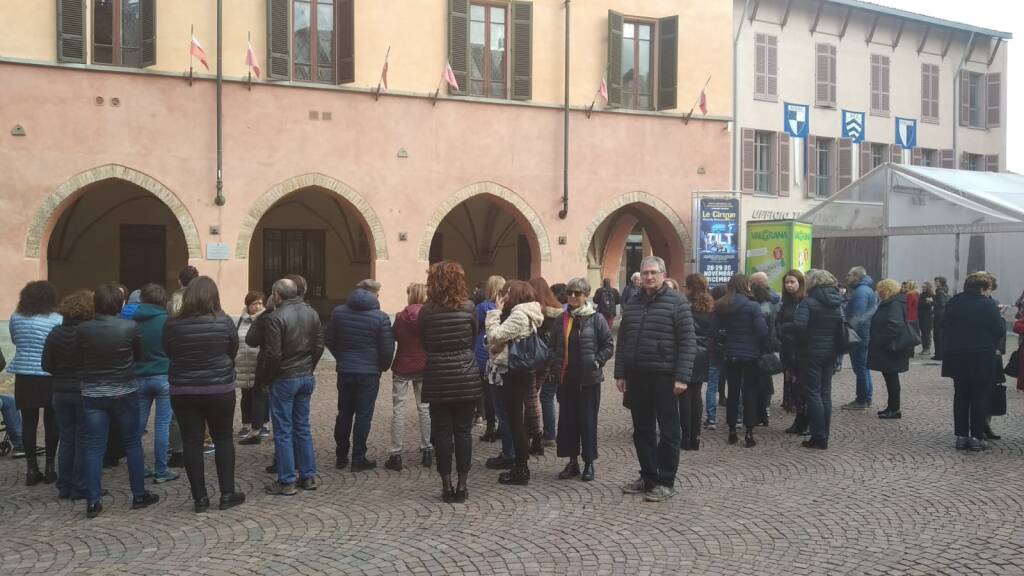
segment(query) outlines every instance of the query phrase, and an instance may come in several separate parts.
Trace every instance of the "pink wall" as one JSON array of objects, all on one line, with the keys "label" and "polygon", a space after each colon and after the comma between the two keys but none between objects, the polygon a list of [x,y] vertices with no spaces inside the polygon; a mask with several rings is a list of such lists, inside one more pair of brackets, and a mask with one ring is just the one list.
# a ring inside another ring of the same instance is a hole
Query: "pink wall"
[{"label": "pink wall", "polygon": [[[243,220],[254,203],[275,184],[299,175],[319,172],[350,185],[371,205],[382,223],[389,259],[376,261],[376,277],[384,283],[383,306],[391,311],[403,304],[405,283],[422,278],[427,263],[417,260],[420,242],[432,214],[447,197],[474,183],[491,180],[517,193],[541,219],[551,247],[551,262],[541,262],[541,273],[555,280],[586,273],[586,261],[579,249],[584,231],[608,202],[631,191],[643,191],[664,200],[689,228],[692,189],[726,189],[729,179],[729,137],[724,123],[628,114],[595,114],[589,121],[581,111],[570,115],[570,206],[567,220],[558,219],[562,188],[562,110],[536,107],[441,100],[433,107],[430,100],[383,96],[376,102],[370,95],[343,91],[259,85],[248,92],[243,84],[224,84],[224,207],[215,207],[215,88],[213,82],[197,82],[191,89],[185,79],[148,75],[99,72],[0,63],[0,128],[0,162],[5,178],[0,193],[0,255],[8,267],[0,294],[0,318],[9,316],[23,282],[45,276],[46,262],[25,257],[25,239],[33,218],[51,192],[74,175],[108,163],[121,164],[151,176],[171,190],[189,210],[203,242],[226,242],[234,249]],[[191,261],[221,284],[224,301],[239,301],[247,288],[248,262],[233,258],[225,262]],[[331,112],[332,121],[309,121],[310,110]],[[26,137],[10,137],[9,130],[17,122],[28,132]],[[221,226],[220,237],[207,234],[214,223]],[[105,106],[95,105],[97,95],[106,98]],[[408,151],[408,158],[397,158],[400,147]],[[399,232],[407,232],[409,241],[399,242]],[[113,97],[121,99],[119,108],[109,105]],[[566,245],[558,245],[558,236],[567,236]]]}]

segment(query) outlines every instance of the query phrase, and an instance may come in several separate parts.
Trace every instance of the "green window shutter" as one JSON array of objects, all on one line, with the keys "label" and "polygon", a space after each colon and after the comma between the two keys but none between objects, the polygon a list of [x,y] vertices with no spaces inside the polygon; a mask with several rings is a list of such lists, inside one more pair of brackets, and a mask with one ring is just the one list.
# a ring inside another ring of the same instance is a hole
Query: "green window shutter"
[{"label": "green window shutter", "polygon": [[607,107],[612,108],[622,107],[622,44],[624,19],[622,14],[609,10],[608,15],[608,37],[607,78],[608,98]]},{"label": "green window shutter", "polygon": [[57,0],[57,37],[58,45],[57,50],[58,62],[67,63],[85,63],[85,9],[84,0]]},{"label": "green window shutter", "polygon": [[277,80],[290,80],[290,28],[289,24],[290,0],[267,0],[267,78]]},{"label": "green window shutter", "polygon": [[459,90],[449,86],[449,94],[458,95],[464,95],[468,93],[469,45],[469,20],[470,4],[469,0],[448,0],[448,62],[454,74]]},{"label": "green window shutter", "polygon": [[513,2],[511,6],[512,14],[512,71],[511,98],[515,100],[530,100],[532,96],[532,3],[526,2]]},{"label": "green window shutter", "polygon": [[336,0],[335,12],[336,66],[336,78],[337,84],[354,83],[354,0]]},{"label": "green window shutter", "polygon": [[141,60],[140,67],[146,67],[156,65],[156,0],[142,0],[141,5],[141,31],[142,35],[141,48]]},{"label": "green window shutter", "polygon": [[657,110],[668,110],[677,108],[678,58],[678,16],[665,17],[658,20],[658,80],[657,95],[658,93]]}]

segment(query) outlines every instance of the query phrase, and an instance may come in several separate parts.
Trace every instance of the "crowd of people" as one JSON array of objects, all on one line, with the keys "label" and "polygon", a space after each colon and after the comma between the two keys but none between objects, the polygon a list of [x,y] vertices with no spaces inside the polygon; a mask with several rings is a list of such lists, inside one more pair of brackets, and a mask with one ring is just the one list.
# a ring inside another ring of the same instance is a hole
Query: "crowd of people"
[{"label": "crowd of people", "polygon": [[[289,496],[321,487],[309,415],[317,366],[326,348],[336,361],[335,467],[358,472],[377,467],[367,445],[383,373],[391,370],[391,428],[385,468],[402,471],[407,404],[416,405],[420,465],[437,467],[444,502],[466,501],[475,425],[487,423],[481,441],[498,443],[498,453],[485,462],[502,484],[523,486],[531,482],[530,457],[551,448],[566,462],[557,478],[593,481],[597,474],[599,415],[606,363],[614,357],[614,384],[631,416],[640,477],[621,488],[654,503],[673,497],[681,450],[699,450],[702,430],[717,430],[718,405],[725,405],[729,445],[738,443],[741,423],[745,447],[757,447],[756,430],[769,422],[775,375],[781,375],[783,409],[795,415],[786,433],[806,437],[801,446],[824,451],[829,448],[833,378],[848,353],[856,379],[856,397],[842,409],[864,410],[873,404],[872,371],[881,373],[888,397],[879,419],[902,419],[901,379],[917,349],[942,363],[942,375],[953,379],[955,448],[980,452],[995,435],[990,424],[1004,375],[1023,372],[1006,365],[1006,310],[990,297],[998,280],[987,272],[972,272],[954,297],[943,277],[922,285],[886,279],[876,284],[861,266],[850,270],[843,283],[826,270],[786,272],[779,295],[770,287],[766,274],[738,275],[712,290],[703,275],[691,274],[680,284],[668,277],[663,259],[646,257],[620,294],[607,278],[593,294],[587,278],[550,286],[543,277],[522,281],[493,276],[470,293],[462,266],[449,260],[431,264],[425,281],[407,286],[407,306],[391,319],[379,305],[380,282],[363,279],[324,325],[305,299],[306,280],[294,274],[275,281],[270,294],[248,293],[237,321],[223,311],[216,283],[190,266],[182,270],[175,293],[150,283],[133,292],[113,282],[59,298],[53,284],[39,280],[25,285],[9,326],[16,352],[7,371],[15,375],[15,397],[0,396],[0,408],[16,452],[27,460],[26,486],[55,483],[60,499],[85,500],[87,518],[102,513],[102,470],[126,457],[133,509],[148,507],[160,499],[144,485],[178,480],[172,468],[184,466],[196,513],[210,509],[203,455],[213,451],[221,511],[246,502],[235,481],[235,444],[258,444],[273,431],[274,458],[265,471],[276,478],[265,487],[267,494]],[[142,438],[150,433],[153,441],[153,467],[146,466]],[[1024,336],[1024,294],[1012,329]],[[42,413],[44,466],[40,470],[37,432]],[[243,426],[235,436],[236,409]]]}]

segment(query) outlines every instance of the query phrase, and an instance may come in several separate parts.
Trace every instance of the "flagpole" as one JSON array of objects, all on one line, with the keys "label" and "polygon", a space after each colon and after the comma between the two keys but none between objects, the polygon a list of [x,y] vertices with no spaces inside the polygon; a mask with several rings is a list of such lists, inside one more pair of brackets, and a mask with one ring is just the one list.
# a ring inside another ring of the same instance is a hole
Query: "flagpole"
[{"label": "flagpole", "polygon": [[[247,66],[248,70],[248,89],[251,93],[252,87],[252,69],[251,65]],[[247,31],[247,50],[251,43],[251,31]],[[247,61],[248,59],[248,50],[247,52]]]},{"label": "flagpole", "polygon": [[700,94],[703,94],[709,84],[711,77],[710,73],[701,91],[698,95],[693,104],[688,114],[683,117],[684,125],[688,125],[689,120],[690,120],[695,109],[700,100]]},{"label": "flagpole", "polygon": [[384,66],[380,75],[374,97],[375,101],[379,98],[379,95],[381,90],[381,86],[388,61],[389,57],[390,51],[391,46],[389,44],[386,54]]},{"label": "flagpole", "polygon": [[190,28],[189,49],[189,86],[191,87],[193,83],[193,64],[191,50],[191,44],[194,37],[194,24],[192,24]]}]

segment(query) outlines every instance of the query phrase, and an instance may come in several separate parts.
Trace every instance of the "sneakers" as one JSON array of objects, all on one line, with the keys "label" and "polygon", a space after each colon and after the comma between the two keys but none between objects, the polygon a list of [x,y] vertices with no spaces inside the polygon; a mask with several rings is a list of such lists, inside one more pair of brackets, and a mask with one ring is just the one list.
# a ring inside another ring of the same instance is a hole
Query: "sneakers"
[{"label": "sneakers", "polygon": [[644,478],[640,478],[632,482],[626,484],[621,487],[623,493],[628,494],[637,494],[649,492],[652,488],[652,485],[648,483]]},{"label": "sneakers", "polygon": [[131,507],[133,510],[142,509],[158,502],[159,500],[159,496],[145,490],[142,495],[133,497]]},{"label": "sneakers", "polygon": [[656,485],[644,495],[644,500],[650,502],[663,502],[673,497],[676,493],[676,489],[662,485]]},{"label": "sneakers", "polygon": [[86,518],[90,519],[95,518],[102,512],[103,508],[102,504],[99,502],[87,505]]},{"label": "sneakers", "polygon": [[990,449],[990,447],[985,440],[978,438],[970,438],[970,450],[975,452],[980,451],[986,451]]},{"label": "sneakers", "polygon": [[295,483],[286,484],[282,484],[278,481],[275,480],[270,484],[266,486],[266,493],[272,495],[293,496],[297,494],[298,490]]},{"label": "sneakers", "polygon": [[215,452],[215,445],[212,443],[208,443],[203,445],[203,453],[206,454],[211,454]]},{"label": "sneakers", "polygon": [[395,471],[402,471],[403,465],[402,456],[399,454],[393,454],[388,457],[385,463],[385,468]]},{"label": "sneakers", "polygon": [[870,403],[866,403],[855,401],[842,405],[840,409],[845,410],[862,411],[867,409],[870,405]]},{"label": "sneakers", "polygon": [[320,487],[321,483],[320,479],[316,476],[298,480],[298,488],[309,491],[315,491]]},{"label": "sneakers", "polygon": [[704,422],[703,427],[708,430],[713,431],[717,430],[717,426],[716,421],[706,419]]},{"label": "sneakers", "polygon": [[145,467],[144,468],[144,478],[149,478],[153,477],[154,473],[153,469],[147,466]]},{"label": "sneakers", "polygon": [[238,442],[241,445],[259,445],[262,441],[263,437],[258,433],[252,433],[240,439]]},{"label": "sneakers", "polygon": [[152,475],[154,483],[157,484],[173,481],[179,478],[179,474],[168,470],[162,473],[155,473]]},{"label": "sneakers", "polygon": [[957,436],[956,439],[956,444],[955,446],[956,450],[970,450],[971,446],[970,438],[965,436]]},{"label": "sneakers", "polygon": [[249,426],[242,426],[239,431],[238,434],[238,438],[240,439],[244,438],[249,435],[251,431]]},{"label": "sneakers", "polygon": [[21,446],[14,446],[11,455],[12,459],[18,459],[26,457],[26,453],[25,449]]},{"label": "sneakers", "polygon": [[245,493],[236,492],[222,495],[220,497],[219,510],[226,510],[241,504],[245,502],[246,498]]},{"label": "sneakers", "polygon": [[259,436],[262,437],[269,437],[271,433],[270,429],[266,426],[261,426],[261,427],[259,431]]}]

